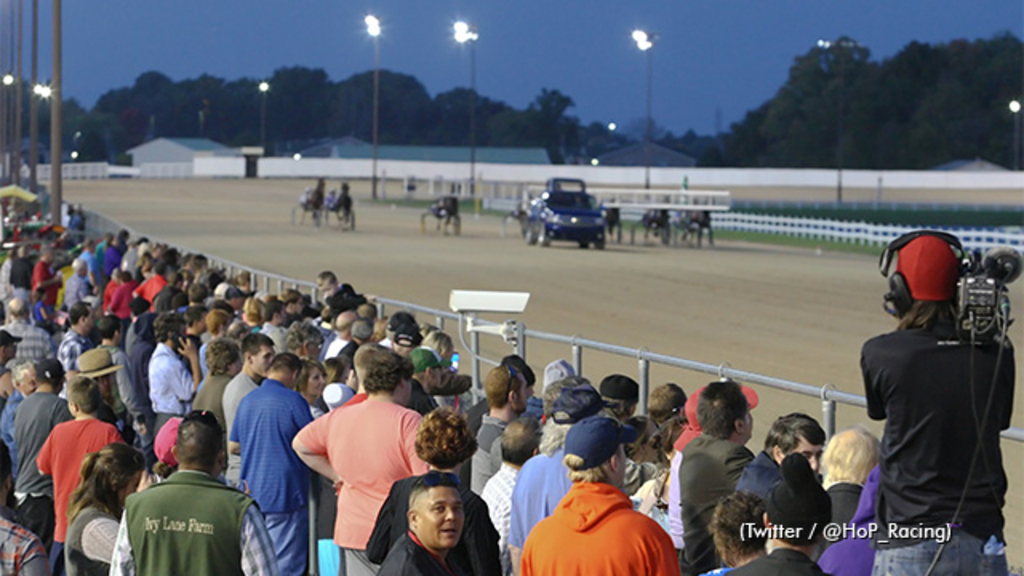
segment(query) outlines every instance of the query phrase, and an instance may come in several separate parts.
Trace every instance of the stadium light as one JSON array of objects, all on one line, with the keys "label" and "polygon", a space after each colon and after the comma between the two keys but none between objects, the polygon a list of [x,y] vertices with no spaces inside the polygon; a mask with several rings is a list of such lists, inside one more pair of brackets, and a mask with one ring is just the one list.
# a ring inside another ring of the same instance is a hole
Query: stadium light
[{"label": "stadium light", "polygon": [[648,66],[647,75],[647,115],[645,135],[645,190],[650,188],[651,149],[652,131],[652,97],[653,63],[653,53],[652,49],[658,36],[640,29],[635,29],[632,34],[632,38],[639,49],[647,54],[647,62]]},{"label": "stadium light", "polygon": [[4,74],[2,81],[4,86],[9,86],[13,85],[14,81],[14,76],[11,74],[6,74],[5,76]]},{"label": "stadium light", "polygon": [[614,122],[610,122],[607,126],[608,131],[613,132],[617,129],[617,124]]},{"label": "stadium light", "polygon": [[33,89],[34,94],[44,99],[49,99],[52,95],[52,88],[47,85],[36,84]]},{"label": "stadium light", "polygon": [[270,85],[267,81],[263,81],[258,84],[258,89],[261,94],[260,128],[260,140],[261,146],[264,150],[264,156],[266,153],[266,112],[267,94],[270,89]]},{"label": "stadium light", "polygon": [[476,26],[463,21],[457,21],[453,27],[455,41],[462,45],[469,44],[470,48],[470,162],[470,195],[475,197],[475,184],[476,134],[476,67],[475,46],[479,36]]},{"label": "stadium light", "polygon": [[1009,109],[1014,116],[1014,126],[1013,159],[1012,163],[1014,171],[1020,171],[1020,165],[1021,127],[1021,103],[1017,100],[1012,100],[1009,104]]},{"label": "stadium light", "polygon": [[[837,204],[841,204],[843,200],[843,181],[842,176],[844,159],[843,138],[846,90],[845,81],[845,66],[846,58],[839,55],[837,50],[837,60],[839,64],[838,78],[840,83],[839,96],[839,104],[837,112],[837,132],[836,155],[837,176],[836,199]],[[817,47],[823,50],[829,50],[833,48],[845,50],[863,47],[858,43],[851,39],[843,37],[835,41],[831,41],[819,38],[816,43]]]}]

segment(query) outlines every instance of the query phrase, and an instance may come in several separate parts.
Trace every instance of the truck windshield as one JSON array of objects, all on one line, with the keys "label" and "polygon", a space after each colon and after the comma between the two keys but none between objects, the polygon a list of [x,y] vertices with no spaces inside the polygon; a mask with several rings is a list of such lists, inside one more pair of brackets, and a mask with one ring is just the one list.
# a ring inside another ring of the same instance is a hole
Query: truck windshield
[{"label": "truck windshield", "polygon": [[560,208],[590,210],[596,210],[596,203],[594,198],[586,194],[580,193],[558,192],[549,192],[547,195],[547,203],[549,207],[556,208]]}]

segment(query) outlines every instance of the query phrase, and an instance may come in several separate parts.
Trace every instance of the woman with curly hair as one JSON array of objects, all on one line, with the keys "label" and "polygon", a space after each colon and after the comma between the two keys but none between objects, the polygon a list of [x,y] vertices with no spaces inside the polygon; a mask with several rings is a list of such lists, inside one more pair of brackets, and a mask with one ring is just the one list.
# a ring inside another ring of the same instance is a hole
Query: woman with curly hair
[{"label": "woman with curly hair", "polygon": [[429,465],[430,470],[425,476],[414,476],[395,482],[379,514],[367,547],[367,555],[372,562],[379,564],[383,562],[392,546],[409,530],[407,516],[410,492],[417,479],[440,479],[457,484],[463,506],[465,521],[460,541],[446,559],[470,576],[501,575],[499,535],[491,522],[487,507],[483,500],[466,485],[459,483],[458,468],[475,453],[478,444],[470,431],[465,417],[451,409],[442,407],[427,414],[421,422],[415,440],[415,449],[418,456]]},{"label": "woman with curly hair", "polygon": [[149,485],[149,478],[143,481],[145,473],[145,460],[141,453],[124,443],[112,443],[93,453],[87,454],[83,460],[80,472],[81,481],[70,497],[68,509],[69,526],[64,551],[67,576],[91,575],[103,575],[108,574],[125,499],[130,494]]}]

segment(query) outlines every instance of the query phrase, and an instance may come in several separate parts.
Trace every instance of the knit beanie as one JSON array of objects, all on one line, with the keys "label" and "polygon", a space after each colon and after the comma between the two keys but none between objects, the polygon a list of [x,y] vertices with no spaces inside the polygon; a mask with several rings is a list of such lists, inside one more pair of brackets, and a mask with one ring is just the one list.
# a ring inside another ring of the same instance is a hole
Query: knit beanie
[{"label": "knit beanie", "polygon": [[767,514],[771,524],[785,531],[778,534],[793,535],[782,539],[795,544],[808,544],[814,541],[831,519],[831,499],[819,483],[806,458],[797,452],[787,456],[780,465],[782,480],[770,493],[766,503]]}]

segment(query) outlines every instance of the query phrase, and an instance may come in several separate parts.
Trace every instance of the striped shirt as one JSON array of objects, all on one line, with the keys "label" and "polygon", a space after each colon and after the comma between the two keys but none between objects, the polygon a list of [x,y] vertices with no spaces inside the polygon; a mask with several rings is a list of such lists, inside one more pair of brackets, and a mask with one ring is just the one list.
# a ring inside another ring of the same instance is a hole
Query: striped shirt
[{"label": "striped shirt", "polygon": [[59,347],[57,357],[66,372],[79,371],[78,360],[83,353],[93,348],[93,344],[90,340],[71,329],[65,335]]},{"label": "striped shirt", "polygon": [[57,348],[50,334],[40,327],[32,325],[26,320],[16,320],[4,325],[2,329],[11,335],[23,339],[17,344],[16,359],[27,359],[35,361],[55,357],[57,353]]},{"label": "striped shirt", "polygon": [[508,547],[508,539],[510,530],[512,497],[519,471],[505,463],[502,463],[500,470],[488,480],[481,494],[481,498],[486,502],[491,521],[499,535],[499,548],[503,573],[507,575],[512,573],[511,559]]},{"label": "striped shirt", "polygon": [[38,575],[46,575],[50,573],[47,555],[39,539],[28,530],[0,516],[0,574],[13,574],[29,576]]},{"label": "striped shirt", "polygon": [[[241,570],[247,576],[277,576],[279,572],[275,548],[266,527],[265,521],[257,506],[253,505],[247,508],[242,520],[241,535]],[[128,536],[128,527],[125,516],[122,515],[111,565],[110,576],[134,576],[136,572],[136,565],[130,540]]]}]

